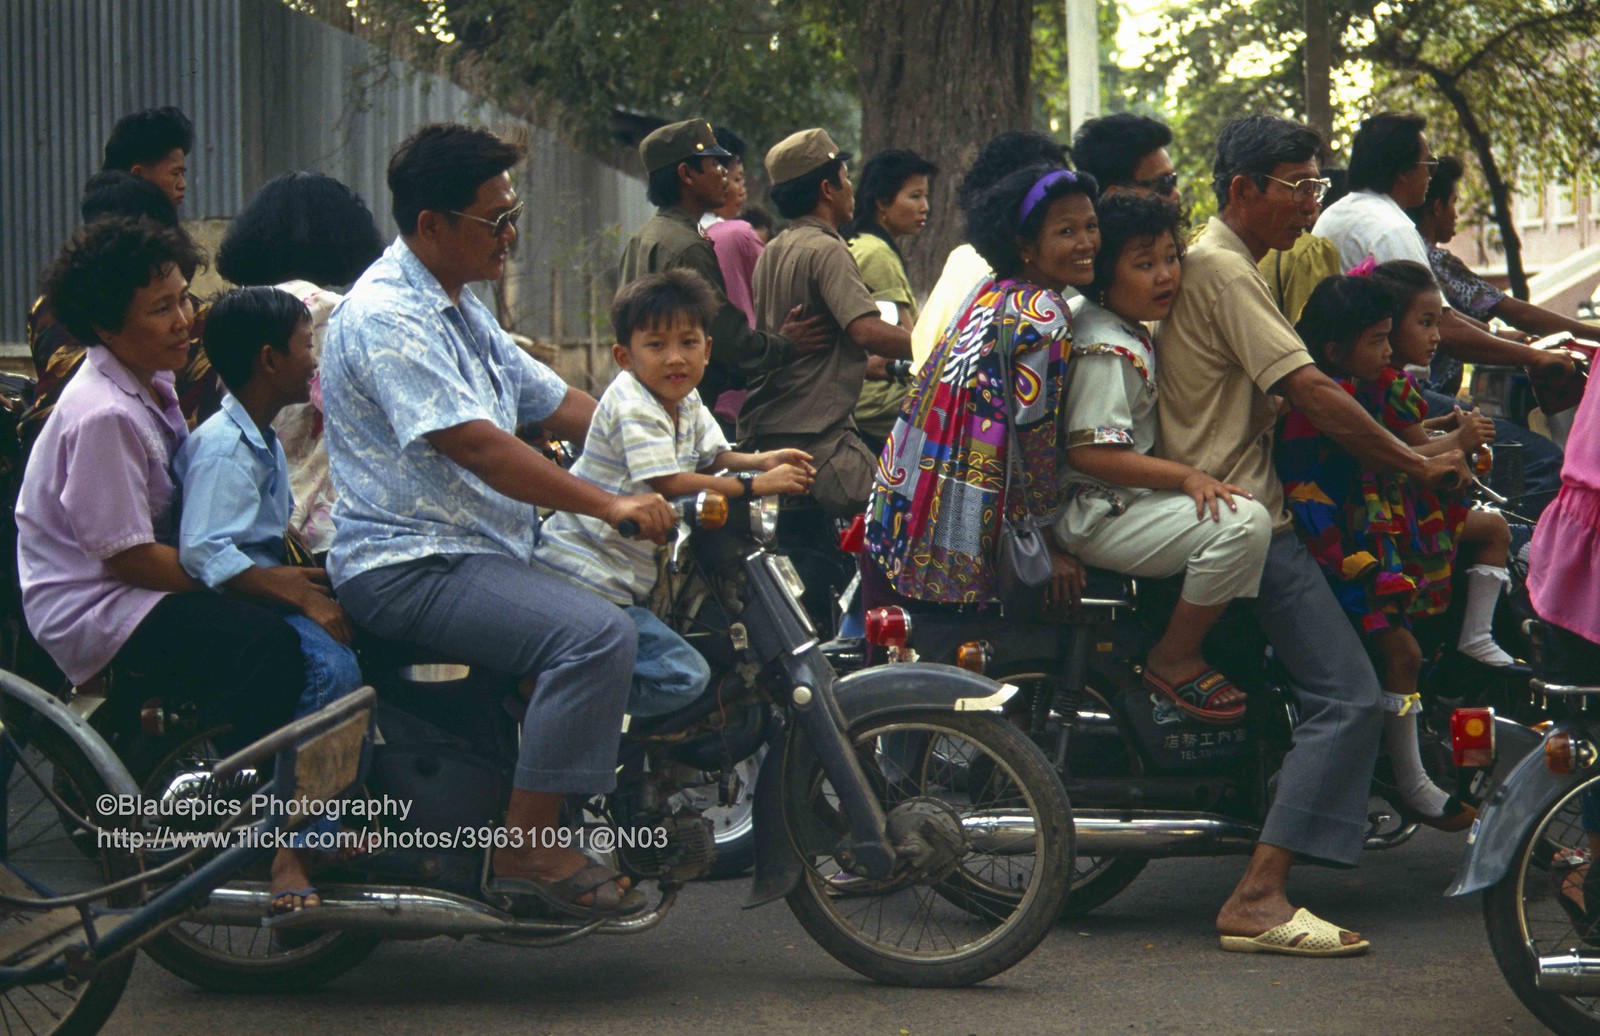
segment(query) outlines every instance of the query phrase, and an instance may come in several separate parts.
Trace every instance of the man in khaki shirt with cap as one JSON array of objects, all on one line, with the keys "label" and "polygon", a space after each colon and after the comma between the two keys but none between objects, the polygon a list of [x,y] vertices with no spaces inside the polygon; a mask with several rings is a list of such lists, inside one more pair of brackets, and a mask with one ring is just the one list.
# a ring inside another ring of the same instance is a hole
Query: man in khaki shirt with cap
[{"label": "man in khaki shirt with cap", "polygon": [[705,406],[714,407],[722,391],[742,388],[748,379],[791,360],[795,355],[831,345],[821,320],[799,321],[797,313],[786,314],[768,330],[752,331],[745,315],[728,300],[726,286],[713,247],[698,224],[705,213],[724,204],[727,185],[723,160],[732,156],[716,142],[711,125],[701,118],[662,126],[643,139],[639,150],[648,174],[648,198],[658,209],[656,215],[638,230],[626,245],[619,271],[619,288],[648,274],[681,267],[695,271],[711,285],[721,305],[707,330],[712,352],[698,391]]},{"label": "man in khaki shirt with cap", "polygon": [[869,354],[892,359],[910,358],[910,333],[883,320],[853,257],[837,229],[853,215],[854,193],[845,164],[851,156],[838,148],[823,129],[808,129],[791,135],[769,150],[764,161],[772,183],[772,201],[791,225],[770,242],[755,265],[752,287],[758,329],[774,328],[798,307],[805,315],[824,317],[833,331],[828,348],[796,358],[754,380],[739,416],[739,440],[754,449],[801,448],[812,455],[816,473],[812,494],[828,515],[845,518],[861,512],[869,495],[876,459],[858,436],[852,415],[867,373]]},{"label": "man in khaki shirt with cap", "polygon": [[1244,876],[1216,918],[1223,949],[1332,957],[1364,952],[1367,942],[1289,904],[1286,881],[1296,856],[1352,867],[1360,856],[1367,827],[1368,796],[1382,722],[1379,683],[1359,636],[1292,526],[1271,457],[1279,396],[1369,469],[1401,472],[1429,486],[1468,475],[1460,451],[1424,459],[1383,428],[1339,385],[1318,369],[1297,334],[1274,305],[1257,263],[1270,248],[1289,250],[1316,219],[1322,183],[1316,158],[1321,139],[1307,127],[1266,115],[1231,122],[1218,137],[1213,184],[1221,209],[1187,253],[1180,293],[1159,334],[1160,454],[1247,489],[1274,517],[1274,531],[1256,602],[1257,619],[1289,677],[1299,716],[1292,748],[1282,763],[1274,798]]}]

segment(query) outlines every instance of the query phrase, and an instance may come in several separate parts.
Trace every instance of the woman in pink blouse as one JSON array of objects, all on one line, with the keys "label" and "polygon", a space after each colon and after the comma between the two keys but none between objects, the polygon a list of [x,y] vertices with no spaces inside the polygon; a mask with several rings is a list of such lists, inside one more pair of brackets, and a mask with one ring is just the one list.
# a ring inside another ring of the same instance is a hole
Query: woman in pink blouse
[{"label": "woman in pink blouse", "polygon": [[174,390],[174,372],[188,361],[193,308],[185,289],[201,258],[183,231],[120,217],[98,220],[77,230],[47,272],[45,293],[59,320],[89,349],[83,369],[66,387],[30,454],[17,509],[19,569],[25,617],[36,639],[75,684],[83,684],[110,666],[117,671],[106,706],[118,728],[128,728],[142,701],[152,693],[215,705],[236,728],[223,748],[235,748],[289,721],[305,680],[297,635],[278,615],[257,605],[217,595],[191,579],[180,566],[175,544],[177,512],[169,462],[188,431]]}]

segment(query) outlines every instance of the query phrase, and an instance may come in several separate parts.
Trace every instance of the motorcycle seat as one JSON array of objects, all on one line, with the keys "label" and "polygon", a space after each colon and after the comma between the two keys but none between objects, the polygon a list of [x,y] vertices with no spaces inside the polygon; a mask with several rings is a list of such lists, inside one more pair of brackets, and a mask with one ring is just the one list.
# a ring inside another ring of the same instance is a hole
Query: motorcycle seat
[{"label": "motorcycle seat", "polygon": [[409,684],[454,683],[466,679],[471,673],[471,666],[457,659],[419,645],[387,640],[358,627],[356,631],[355,644],[363,673],[381,689],[388,681],[375,678],[382,674],[393,674]]}]

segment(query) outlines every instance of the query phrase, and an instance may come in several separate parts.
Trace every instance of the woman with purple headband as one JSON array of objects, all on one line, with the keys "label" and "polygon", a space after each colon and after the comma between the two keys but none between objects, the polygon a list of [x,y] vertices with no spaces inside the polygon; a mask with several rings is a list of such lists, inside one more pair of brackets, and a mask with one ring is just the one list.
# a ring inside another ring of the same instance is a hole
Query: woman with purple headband
[{"label": "woman with purple headband", "polygon": [[[1015,172],[964,204],[968,239],[995,274],[975,287],[940,337],[917,379],[883,450],[867,512],[867,554],[863,562],[863,598],[867,608],[905,598],[946,603],[981,603],[995,600],[994,565],[1012,426],[1020,454],[1004,505],[1014,519],[1030,512],[1041,523],[1052,519],[1061,505],[1056,470],[1060,448],[1060,411],[1073,336],[1071,315],[1061,291],[1091,282],[1100,238],[1093,205],[1097,189],[1093,178],[1040,164]],[[1052,551],[1055,573],[1048,596],[1054,604],[1076,601],[1084,572],[1073,557]],[[1009,387],[1002,377],[1002,355],[1007,356],[1012,376]]]}]

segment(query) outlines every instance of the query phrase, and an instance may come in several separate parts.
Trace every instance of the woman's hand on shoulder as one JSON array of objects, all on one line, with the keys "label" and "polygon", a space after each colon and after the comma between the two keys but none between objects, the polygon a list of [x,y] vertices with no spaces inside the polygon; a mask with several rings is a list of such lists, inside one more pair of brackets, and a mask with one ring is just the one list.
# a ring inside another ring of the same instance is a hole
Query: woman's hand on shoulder
[{"label": "woman's hand on shoulder", "polygon": [[1208,505],[1214,522],[1220,522],[1219,500],[1227,504],[1230,510],[1237,511],[1238,507],[1233,499],[1235,495],[1251,500],[1252,494],[1236,485],[1225,483],[1203,472],[1197,470],[1191,472],[1183,481],[1179,489],[1197,503],[1197,520],[1204,520]]}]

